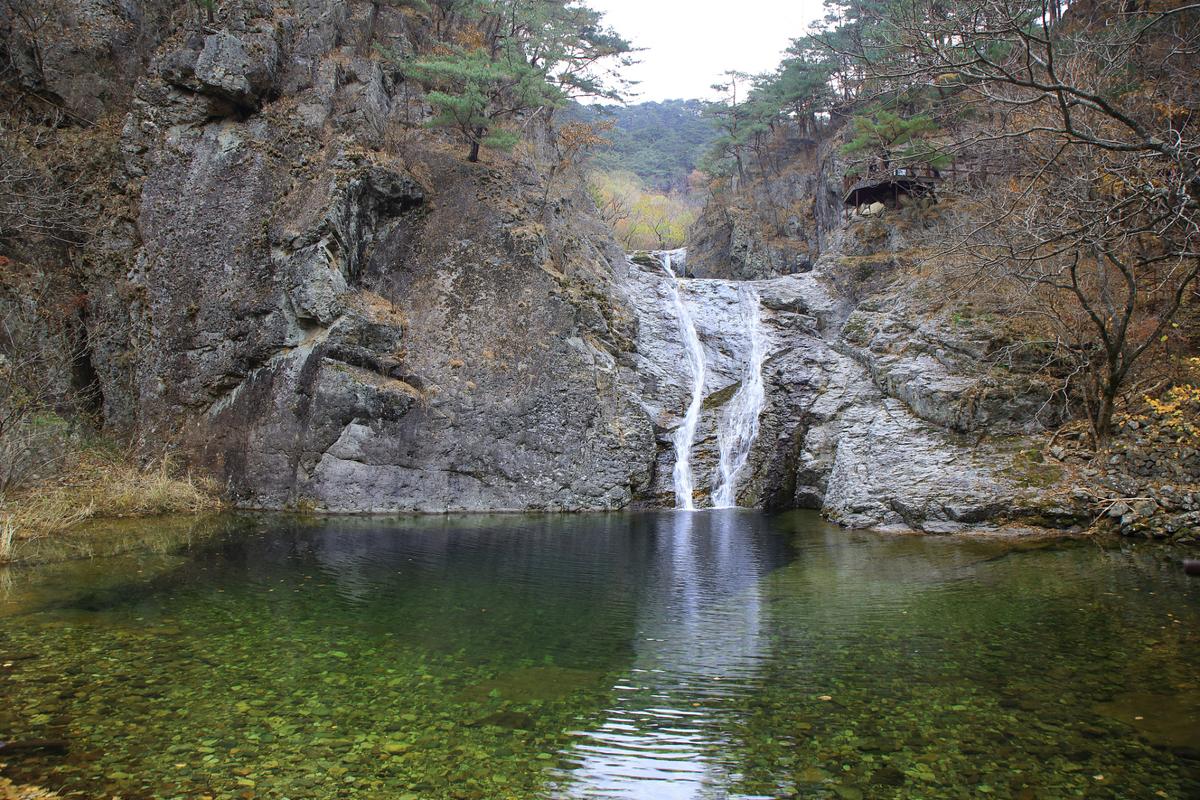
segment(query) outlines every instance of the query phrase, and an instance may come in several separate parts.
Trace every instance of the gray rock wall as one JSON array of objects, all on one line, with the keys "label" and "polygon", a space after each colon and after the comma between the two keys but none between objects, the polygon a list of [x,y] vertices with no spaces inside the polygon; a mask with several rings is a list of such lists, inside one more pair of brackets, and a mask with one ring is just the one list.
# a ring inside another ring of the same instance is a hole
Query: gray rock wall
[{"label": "gray rock wall", "polygon": [[[849,526],[950,532],[1021,515],[1020,511],[1037,504],[1036,495],[1011,474],[1013,444],[984,442],[922,416],[916,409],[876,384],[867,365],[850,352],[840,334],[844,320],[823,268],[836,257],[831,256],[810,273],[750,282],[761,296],[769,349],[763,369],[767,393],[759,434],[738,490],[739,504],[777,509],[820,508],[829,518]],[[667,294],[668,278],[658,270],[632,264],[629,285],[637,287],[633,304],[640,317],[635,370],[640,377],[642,406],[655,422],[658,455],[649,499],[664,506],[673,504],[671,471],[674,460],[671,437],[689,400],[692,376]],[[738,281],[713,279],[684,280],[682,290],[706,352],[707,366],[704,403],[692,459],[701,508],[709,504],[717,465],[717,429],[724,409],[740,382],[750,349],[738,309]],[[916,387],[912,393],[932,405],[938,397]]]},{"label": "gray rock wall", "polygon": [[[1022,453],[1037,445],[1029,437],[1064,422],[1066,401],[1036,363],[1023,363],[1020,348],[1010,348],[1002,326],[949,301],[925,270],[911,268],[948,239],[950,222],[935,210],[913,204],[864,217],[843,211],[838,190],[841,184],[836,136],[821,143],[781,143],[781,163],[763,166],[769,174],[711,201],[691,233],[688,271],[695,276],[754,283],[763,300],[775,348],[766,362],[768,401],[743,497],[747,502],[773,508],[811,507],[846,525],[947,531],[1003,520],[1071,521],[1071,512],[1051,501],[1061,470],[1042,470],[1032,476]],[[788,208],[806,213],[781,216]]]},{"label": "gray rock wall", "polygon": [[[241,505],[270,508],[297,506],[341,511],[564,510],[627,507],[649,482],[654,452],[651,424],[634,400],[628,372],[618,364],[632,343],[632,319],[611,287],[624,263],[579,185],[564,185],[543,204],[542,178],[533,161],[503,157],[496,165],[466,165],[457,145],[412,130],[426,112],[418,95],[370,53],[366,35],[401,50],[409,46],[406,17],[387,7],[368,25],[369,5],[328,2],[297,8],[243,2],[228,9],[216,32],[180,29],[157,51],[125,126],[126,170],[139,182],[138,239],[128,277],[135,298],[129,346],[137,351],[129,402],[146,448],[171,448],[191,465],[216,473]],[[113,395],[122,389],[109,375]]]},{"label": "gray rock wall", "polygon": [[[545,193],[544,142],[487,164],[466,164],[460,144],[420,129],[429,112],[419,90],[373,53],[376,44],[405,53],[421,33],[398,8],[364,2],[235,0],[212,25],[200,23],[194,9],[131,4],[119,13],[83,2],[71,5],[129,54],[108,59],[98,79],[106,86],[137,82],[130,102],[80,94],[88,54],[59,50],[45,71],[21,79],[95,117],[126,107],[98,234],[88,245],[90,354],[108,427],[134,436],[148,454],[170,451],[190,467],[217,475],[240,506],[341,511],[576,510],[671,504],[672,435],[687,406],[692,386],[667,276],[653,263],[626,262],[575,175]],[[748,205],[705,211],[682,291],[695,319],[709,369],[693,460],[701,506],[716,482],[718,421],[744,376],[749,346],[738,281],[755,281],[771,348],[764,369],[768,394],[760,431],[737,493],[742,505],[820,508],[843,524],[955,530],[1030,504],[1028,489],[1010,475],[1012,445],[988,437],[1018,436],[1042,425],[1046,404],[1035,387],[978,368],[992,344],[983,332],[928,319],[899,282],[850,287],[841,257],[851,255],[886,276],[897,241],[871,246],[845,227],[835,188],[840,180],[828,144],[796,143],[806,154]]]},{"label": "gray rock wall", "polygon": [[727,191],[706,206],[688,233],[689,267],[695,277],[757,280],[809,271],[828,247],[843,222],[841,195],[841,163],[837,160],[834,140],[792,139],[778,144],[780,154],[768,164],[752,166],[745,185],[737,191]]}]

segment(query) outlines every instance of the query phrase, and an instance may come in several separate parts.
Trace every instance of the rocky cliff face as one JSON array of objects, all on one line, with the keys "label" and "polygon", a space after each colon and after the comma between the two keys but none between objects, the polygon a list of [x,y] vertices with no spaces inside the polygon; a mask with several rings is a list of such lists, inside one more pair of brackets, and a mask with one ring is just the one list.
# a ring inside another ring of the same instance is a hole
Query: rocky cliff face
[{"label": "rocky cliff face", "polygon": [[[257,507],[299,506],[352,511],[503,509],[606,509],[628,506],[649,482],[654,452],[651,424],[635,403],[620,361],[633,344],[634,320],[612,287],[625,263],[577,181],[561,179],[549,193],[534,150],[481,165],[464,164],[460,147],[419,130],[427,111],[420,94],[373,52],[376,45],[402,52],[411,47],[411,17],[387,5],[316,0],[300,4],[224,3],[214,25],[197,23],[194,9],[179,8],[146,54],[120,138],[120,176],[129,206],[127,227],[90,244],[108,266],[89,274],[95,364],[109,423],[136,434],[147,450],[170,449],[190,465],[217,474],[240,504]],[[46,81],[75,86],[83,60],[62,59]]]},{"label": "rocky cliff face", "polygon": [[[126,56],[106,60],[67,47],[19,80],[90,119],[114,118],[95,235],[85,249],[90,369],[107,425],[220,478],[239,505],[264,508],[307,507],[335,511],[574,510],[672,504],[672,436],[690,400],[691,377],[670,299],[673,281],[655,260],[625,261],[575,176],[548,188],[537,145],[489,164],[465,164],[458,146],[419,130],[428,113],[421,94],[374,52],[377,45],[402,53],[412,48],[414,20],[392,5],[311,0],[288,5],[238,0],[211,25],[147,1],[114,15],[85,3],[70,7]],[[737,494],[741,505],[820,508],[845,525],[904,526],[939,532],[1016,514],[1033,504],[1028,476],[1013,467],[1021,438],[1055,413],[1032,380],[980,367],[997,345],[984,330],[929,314],[913,283],[856,281],[857,272],[887,273],[900,243],[867,235],[878,220],[842,220],[829,146],[800,142],[781,178],[740,205],[707,208],[681,291],[693,313],[709,369],[693,462],[700,506],[707,503],[717,472],[717,428],[746,373],[749,343],[740,281],[752,280],[764,306],[766,409]],[[102,63],[98,86],[137,82],[131,100],[113,89],[95,97],[80,93],[86,64]]]},{"label": "rocky cliff face", "polygon": [[707,204],[689,234],[689,266],[693,276],[752,280],[805,272],[812,269],[842,223],[841,174],[833,142],[799,138],[781,129],[774,159],[765,167],[770,179],[747,180],[736,192],[724,193]]},{"label": "rocky cliff face", "polygon": [[[941,344],[918,349],[914,332],[885,329],[869,337],[851,323],[868,312],[857,306],[849,317],[826,272],[837,268],[837,243],[811,272],[748,282],[761,297],[768,349],[763,369],[767,395],[760,431],[739,485],[738,504],[776,509],[815,508],[844,525],[949,532],[1005,521],[1054,522],[1055,514],[1069,522],[1071,510],[1047,507],[1040,473],[1031,477],[1020,430],[1030,419],[1011,419],[1018,409],[999,401],[994,404],[1011,415],[990,417],[992,405],[972,400],[996,380],[980,369],[967,370],[954,360],[938,361],[943,350],[967,345],[927,330],[926,337]],[[688,401],[692,376],[666,295],[670,279],[656,265],[632,263],[629,285],[638,287],[631,300],[640,320],[635,372],[641,378],[640,397],[658,432],[658,456],[649,500],[671,506],[672,434]],[[708,505],[717,477],[718,431],[725,408],[745,376],[750,344],[740,306],[739,281],[726,279],[684,280],[682,290],[706,353],[705,399],[692,458],[700,505]],[[910,370],[921,375],[902,396],[876,375],[896,375]]]},{"label": "rocky cliff face", "polygon": [[[228,481],[234,496],[245,505],[272,507],[298,505],[348,511],[619,508],[628,505],[648,479],[651,429],[623,387],[617,359],[631,340],[630,318],[608,289],[621,258],[579,191],[560,192],[543,205],[542,174],[516,159],[498,167],[464,164],[460,154],[423,138],[390,148],[381,138],[399,115],[420,116],[424,109],[379,61],[363,56],[362,24],[338,2],[303,15],[265,18],[252,14],[220,35],[179,37],[159,55],[126,128],[132,168],[143,175],[139,221],[142,243],[133,276],[144,303],[136,338],[146,357],[137,366],[139,429],[150,438],[171,440]],[[382,14],[371,22],[375,36],[404,46],[404,16]]]}]

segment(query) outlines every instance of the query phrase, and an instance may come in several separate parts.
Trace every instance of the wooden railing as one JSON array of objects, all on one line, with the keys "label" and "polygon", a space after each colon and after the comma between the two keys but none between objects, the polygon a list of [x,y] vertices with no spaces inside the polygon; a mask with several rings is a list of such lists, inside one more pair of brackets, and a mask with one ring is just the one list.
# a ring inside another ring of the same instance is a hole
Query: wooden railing
[{"label": "wooden railing", "polygon": [[880,161],[872,163],[865,172],[845,176],[843,190],[849,192],[852,187],[875,183],[902,181],[909,181],[930,182],[940,180],[945,176],[947,170],[939,170],[927,165],[908,164],[894,165]]}]

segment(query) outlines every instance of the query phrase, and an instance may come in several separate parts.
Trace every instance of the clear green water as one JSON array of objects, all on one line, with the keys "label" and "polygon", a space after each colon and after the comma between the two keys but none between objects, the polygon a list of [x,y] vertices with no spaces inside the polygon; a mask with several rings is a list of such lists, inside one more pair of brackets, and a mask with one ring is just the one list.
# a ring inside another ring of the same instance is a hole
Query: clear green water
[{"label": "clear green water", "polygon": [[0,752],[7,776],[95,798],[692,798],[1200,798],[1200,580],[1184,577],[1172,551],[1149,547],[1104,549],[1092,544],[1027,545],[845,533],[803,513],[770,518],[744,511],[567,517],[460,517],[408,520],[234,518],[222,531],[177,553],[157,551],[0,574],[0,740],[62,739],[67,752]]}]

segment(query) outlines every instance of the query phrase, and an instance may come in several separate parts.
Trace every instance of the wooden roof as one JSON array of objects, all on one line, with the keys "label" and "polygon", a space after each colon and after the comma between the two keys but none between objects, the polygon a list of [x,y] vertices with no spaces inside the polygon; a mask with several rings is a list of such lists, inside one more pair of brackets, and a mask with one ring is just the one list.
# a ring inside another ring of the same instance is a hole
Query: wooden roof
[{"label": "wooden roof", "polygon": [[918,195],[928,193],[940,178],[932,174],[919,174],[911,168],[901,168],[887,172],[873,173],[847,186],[844,198],[844,205],[853,206],[874,202],[901,194]]}]

